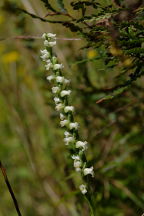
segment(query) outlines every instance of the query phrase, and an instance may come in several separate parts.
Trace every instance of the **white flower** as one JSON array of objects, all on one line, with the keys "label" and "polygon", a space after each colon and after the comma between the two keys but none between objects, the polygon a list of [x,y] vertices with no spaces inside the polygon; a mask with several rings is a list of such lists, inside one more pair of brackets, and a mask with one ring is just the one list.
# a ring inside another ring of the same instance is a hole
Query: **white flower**
[{"label": "white flower", "polygon": [[43,33],[42,38],[45,39],[46,39],[47,34],[45,33]]},{"label": "white flower", "polygon": [[49,41],[47,40],[45,40],[44,43],[45,46],[49,46]]},{"label": "white flower", "polygon": [[79,126],[80,125],[76,122],[73,122],[69,124],[69,126],[70,130],[75,129],[77,130]]},{"label": "white flower", "polygon": [[45,65],[46,70],[50,70],[52,66],[50,62],[49,64]]},{"label": "white flower", "polygon": [[81,161],[74,160],[74,166],[77,172],[81,171],[81,167],[82,163]]},{"label": "white flower", "polygon": [[55,76],[54,75],[50,75],[49,77],[48,75],[46,79],[49,81],[50,81],[54,80]]},{"label": "white flower", "polygon": [[56,105],[57,104],[61,102],[60,98],[56,97],[54,97],[54,101]]},{"label": "white flower", "polygon": [[56,34],[50,33],[44,33],[42,36],[43,39],[48,39],[46,38],[53,39],[55,40],[56,38]]},{"label": "white flower", "polygon": [[65,131],[64,134],[66,138],[70,136],[71,134],[67,131]]},{"label": "white flower", "polygon": [[59,92],[60,90],[60,88],[56,86],[57,87],[52,87],[52,93],[54,93],[54,94]]},{"label": "white flower", "polygon": [[44,50],[40,50],[41,54],[43,55],[48,53],[48,52],[45,48]]},{"label": "white flower", "polygon": [[60,113],[60,119],[62,120],[66,119],[65,118],[64,114]]},{"label": "white flower", "polygon": [[46,54],[41,55],[43,56],[40,56],[44,62],[45,61],[50,57],[50,54],[48,53]]},{"label": "white flower", "polygon": [[86,194],[87,192],[86,185],[83,184],[79,186],[80,190],[82,194]]},{"label": "white flower", "polygon": [[47,33],[47,37],[55,40],[56,38],[56,34],[51,33]]},{"label": "white flower", "polygon": [[70,112],[74,112],[74,107],[72,106],[66,106],[64,109],[64,111],[65,113]]},{"label": "white flower", "polygon": [[60,96],[61,94],[61,97],[67,96],[71,94],[71,90],[65,90],[61,91]]},{"label": "white flower", "polygon": [[63,68],[64,67],[63,64],[54,64],[53,69],[55,70],[59,70]]},{"label": "white flower", "polygon": [[52,41],[54,42],[49,42],[48,45],[50,47],[52,47],[56,45],[56,41]]},{"label": "white flower", "polygon": [[52,68],[53,65],[52,64],[50,60],[49,59],[45,62],[47,63],[45,66],[46,70],[50,70],[48,69]]},{"label": "white flower", "polygon": [[45,61],[50,57],[50,53],[45,49],[40,51],[42,55],[39,57],[41,57],[43,61]]},{"label": "white flower", "polygon": [[56,82],[61,83],[65,82],[64,81],[64,77],[60,76],[57,76],[56,78]]},{"label": "white flower", "polygon": [[93,166],[89,168],[85,168],[83,171],[83,172],[85,176],[90,174],[90,176],[91,174],[93,178],[94,176]]},{"label": "white flower", "polygon": [[78,170],[78,172],[81,171],[82,162],[81,161],[80,157],[78,155],[74,155],[73,154],[72,159],[74,159],[74,166],[77,172]]},{"label": "white flower", "polygon": [[80,157],[77,155],[72,155],[72,159],[76,160],[80,160]]},{"label": "white flower", "polygon": [[64,120],[60,121],[60,123],[61,127],[67,126],[69,122],[68,120]]},{"label": "white flower", "polygon": [[87,141],[81,142],[83,141],[77,141],[76,144],[76,148],[82,148],[82,152],[83,151],[87,149]]},{"label": "white flower", "polygon": [[55,108],[56,108],[57,111],[61,111],[64,107],[65,106],[61,103],[58,103]]},{"label": "white flower", "polygon": [[69,145],[69,143],[74,142],[75,138],[74,140],[74,137],[67,137],[65,138],[64,139],[65,145]]},{"label": "white flower", "polygon": [[48,47],[52,47],[56,45],[56,41],[51,41],[45,40],[44,43],[45,46]]}]

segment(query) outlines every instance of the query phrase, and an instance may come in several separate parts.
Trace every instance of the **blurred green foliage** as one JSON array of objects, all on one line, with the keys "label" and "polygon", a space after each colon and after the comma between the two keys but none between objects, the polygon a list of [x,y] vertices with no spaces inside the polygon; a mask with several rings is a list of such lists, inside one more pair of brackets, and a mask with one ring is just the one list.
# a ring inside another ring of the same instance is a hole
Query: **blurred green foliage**
[{"label": "blurred green foliage", "polygon": [[[30,216],[34,215],[45,216],[60,215],[85,216],[89,215],[89,209],[83,197],[77,189],[79,184],[79,179],[73,169],[66,149],[63,142],[63,130],[59,128],[59,122],[58,115],[55,111],[50,91],[51,87],[46,80],[46,73],[39,57],[39,53],[42,46],[41,40],[31,37],[23,39],[15,36],[40,36],[44,32],[54,32],[60,39],[55,50],[60,60],[65,66],[64,72],[65,76],[71,79],[71,87],[73,91],[72,103],[76,108],[76,117],[81,126],[80,135],[89,142],[88,158],[94,165],[96,176],[96,216],[103,216],[141,216],[143,212],[144,200],[144,184],[143,180],[144,154],[144,135],[143,131],[144,121],[143,75],[144,69],[143,63],[144,57],[144,24],[143,17],[144,13],[143,2],[123,1],[97,1],[93,0],[81,1],[52,0],[48,1],[42,0],[1,0],[0,5],[1,9],[0,18],[0,75],[0,158],[7,169],[7,173],[19,203],[23,215]],[[1,187],[0,216],[17,215],[1,174],[0,176]],[[63,40],[63,38],[78,38],[82,40]]]}]

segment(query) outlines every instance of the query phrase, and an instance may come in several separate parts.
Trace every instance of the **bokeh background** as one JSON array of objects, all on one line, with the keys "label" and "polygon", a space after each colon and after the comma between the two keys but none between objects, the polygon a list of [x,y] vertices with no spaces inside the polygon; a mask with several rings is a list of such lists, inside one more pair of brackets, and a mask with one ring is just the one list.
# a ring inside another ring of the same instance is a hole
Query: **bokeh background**
[{"label": "bokeh background", "polygon": [[[17,12],[16,7],[22,8],[41,17],[45,17],[47,11],[43,3],[39,0],[1,0],[0,3],[0,158],[6,168],[8,176],[24,216],[49,216],[58,215],[72,216],[89,215],[89,209],[83,197],[78,191],[79,179],[73,168],[66,148],[63,142],[63,131],[59,126],[59,119],[58,114],[54,109],[51,91],[51,86],[46,80],[47,73],[44,69],[44,65],[40,59],[40,51],[43,47],[42,41],[39,37],[45,32],[49,32],[56,33],[59,38],[55,51],[59,59],[64,65],[64,75],[71,80],[71,87],[73,91],[71,101],[76,110],[76,120],[80,122],[80,132],[82,139],[87,140],[89,144],[89,148],[87,155],[89,160],[93,160],[96,176],[96,185],[97,191],[96,196],[97,216],[141,216],[143,212],[144,196],[143,168],[144,166],[143,154],[144,140],[144,115],[143,78],[138,79],[133,87],[114,99],[105,101],[97,104],[96,102],[104,96],[107,89],[112,88],[117,81],[117,76],[122,72],[120,66],[112,68],[106,65],[103,56],[105,50],[102,45],[95,48],[90,47],[84,48],[87,44],[85,39],[60,24],[45,23],[37,19],[33,19],[29,16],[21,12]],[[17,215],[7,188],[3,179],[2,173],[0,176],[0,216],[15,216]],[[80,17],[80,12],[72,9],[70,1],[65,0],[64,3],[70,14],[75,17]],[[16,36],[34,36],[39,38],[33,39],[23,39]],[[51,4],[57,9],[59,9],[57,2],[50,0]],[[64,20],[70,19],[67,17],[59,17],[58,19]],[[102,4],[107,5],[109,1],[101,1]],[[64,38],[73,38],[73,40],[64,40]],[[51,19],[57,19],[54,15]],[[90,8],[88,13],[92,13]],[[81,40],[74,40],[76,38]]]}]

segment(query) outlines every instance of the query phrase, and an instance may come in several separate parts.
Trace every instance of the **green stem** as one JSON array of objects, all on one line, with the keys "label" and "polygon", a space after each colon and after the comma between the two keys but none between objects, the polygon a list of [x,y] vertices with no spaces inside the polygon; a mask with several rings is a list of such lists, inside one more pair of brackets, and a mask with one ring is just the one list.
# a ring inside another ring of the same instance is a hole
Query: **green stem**
[{"label": "green stem", "polygon": [[93,205],[92,200],[87,197],[87,194],[85,197],[88,203],[90,210],[90,216],[95,216],[95,211]]}]

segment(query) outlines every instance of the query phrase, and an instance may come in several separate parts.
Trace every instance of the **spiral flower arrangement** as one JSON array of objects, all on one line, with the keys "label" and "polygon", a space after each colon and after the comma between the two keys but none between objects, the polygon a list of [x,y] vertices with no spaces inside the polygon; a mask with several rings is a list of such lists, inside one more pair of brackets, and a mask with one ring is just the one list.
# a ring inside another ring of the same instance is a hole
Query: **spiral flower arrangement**
[{"label": "spiral flower arrangement", "polygon": [[68,89],[68,88],[70,81],[63,76],[61,71],[64,67],[63,64],[58,63],[58,59],[57,58],[53,53],[53,48],[56,44],[56,34],[48,33],[44,33],[42,36],[43,40],[44,38],[44,43],[45,49],[41,51],[41,58],[45,63],[45,69],[52,72],[52,74],[47,77],[48,82],[53,82],[54,86],[52,88],[52,92],[55,105],[55,109],[59,112],[60,118],[60,126],[64,128],[65,128],[64,137],[64,142],[70,151],[71,159],[72,157],[74,167],[76,171],[80,173],[84,182],[84,183],[79,186],[80,190],[83,194],[87,194],[88,190],[88,182],[87,182],[85,177],[91,175],[89,176],[94,177],[94,173],[93,166],[89,167],[87,161],[85,154],[86,149],[87,151],[88,145],[87,141],[82,141],[81,142],[78,131],[79,127],[79,123],[74,121],[74,111],[75,111],[74,107],[69,104],[69,98],[71,94],[71,90]]}]

